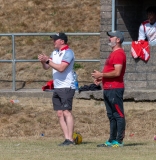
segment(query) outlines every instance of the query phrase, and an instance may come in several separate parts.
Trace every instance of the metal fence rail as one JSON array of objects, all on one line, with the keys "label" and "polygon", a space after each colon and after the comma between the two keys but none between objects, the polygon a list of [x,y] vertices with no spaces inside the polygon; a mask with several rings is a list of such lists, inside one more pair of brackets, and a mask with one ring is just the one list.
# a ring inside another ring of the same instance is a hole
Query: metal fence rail
[{"label": "metal fence rail", "polygon": [[[3,63],[12,63],[12,90],[15,91],[16,91],[16,63],[19,62],[40,62],[37,60],[31,60],[33,59],[29,60],[19,59],[18,60],[16,59],[15,44],[15,37],[18,36],[47,36],[54,35],[57,33],[3,33],[5,34],[0,34],[0,36],[11,36],[12,38],[12,60],[1,60],[0,58],[0,62]],[[100,33],[66,33],[66,35],[71,36],[100,36]],[[79,60],[78,59],[74,61],[79,62],[100,62],[100,60],[96,60],[92,59],[82,60],[83,59]]]}]

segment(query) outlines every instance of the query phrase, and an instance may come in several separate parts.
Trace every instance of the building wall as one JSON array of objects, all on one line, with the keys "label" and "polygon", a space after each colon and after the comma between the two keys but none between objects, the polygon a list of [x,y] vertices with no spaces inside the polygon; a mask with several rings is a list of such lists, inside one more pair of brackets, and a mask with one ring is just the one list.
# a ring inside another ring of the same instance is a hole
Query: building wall
[{"label": "building wall", "polygon": [[[123,32],[125,38],[125,42],[130,42],[138,39],[138,30],[141,22],[145,20],[146,20],[146,15],[145,10],[148,6],[155,5],[156,5],[156,1],[154,0],[148,0],[150,1],[144,0],[116,0],[115,3],[115,30],[119,30]],[[128,44],[130,45],[123,45],[123,47],[126,53],[127,57],[127,65],[125,77],[125,85],[126,89],[155,89],[156,87],[156,46],[152,47],[151,45],[150,47],[151,51],[150,56],[151,56],[148,62],[145,62],[139,59],[136,60],[132,58],[130,50],[132,45]],[[101,0],[101,32],[100,30],[101,35],[100,39],[101,45],[100,47],[101,69],[103,68],[103,65],[111,50],[111,48],[107,45],[108,43],[108,37],[105,32],[112,30],[112,0]]]}]

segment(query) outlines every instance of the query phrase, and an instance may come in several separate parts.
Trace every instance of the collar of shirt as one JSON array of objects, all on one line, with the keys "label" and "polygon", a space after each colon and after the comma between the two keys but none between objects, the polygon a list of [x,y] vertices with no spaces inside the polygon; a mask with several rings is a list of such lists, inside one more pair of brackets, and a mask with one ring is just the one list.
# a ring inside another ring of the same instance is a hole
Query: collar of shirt
[{"label": "collar of shirt", "polygon": [[59,50],[61,51],[66,50],[70,47],[68,45],[64,46],[64,47]]}]

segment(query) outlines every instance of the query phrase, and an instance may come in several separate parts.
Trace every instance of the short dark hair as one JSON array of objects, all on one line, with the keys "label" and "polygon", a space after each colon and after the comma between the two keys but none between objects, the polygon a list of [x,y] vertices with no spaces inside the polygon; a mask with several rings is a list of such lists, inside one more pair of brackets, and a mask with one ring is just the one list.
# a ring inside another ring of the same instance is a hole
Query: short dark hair
[{"label": "short dark hair", "polygon": [[147,15],[148,13],[152,13],[156,14],[156,6],[151,6],[147,8],[146,11]]}]

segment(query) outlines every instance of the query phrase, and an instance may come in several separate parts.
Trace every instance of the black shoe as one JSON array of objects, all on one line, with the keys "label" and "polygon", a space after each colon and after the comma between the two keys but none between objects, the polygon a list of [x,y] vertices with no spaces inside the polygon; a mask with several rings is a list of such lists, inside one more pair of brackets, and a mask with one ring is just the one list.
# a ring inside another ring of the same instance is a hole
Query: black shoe
[{"label": "black shoe", "polygon": [[75,143],[74,142],[67,139],[66,143],[63,145],[74,145]]},{"label": "black shoe", "polygon": [[62,143],[57,146],[62,146],[69,140],[65,139],[66,140]]},{"label": "black shoe", "polygon": [[74,145],[74,142],[67,139],[65,139],[65,141],[63,143],[59,144],[59,146],[63,146]]}]

